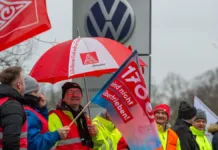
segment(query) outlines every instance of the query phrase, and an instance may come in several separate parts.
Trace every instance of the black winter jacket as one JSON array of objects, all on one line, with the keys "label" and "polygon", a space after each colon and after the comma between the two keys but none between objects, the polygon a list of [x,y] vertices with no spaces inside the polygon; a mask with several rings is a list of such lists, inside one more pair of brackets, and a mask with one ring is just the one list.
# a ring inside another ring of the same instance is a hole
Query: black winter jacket
[{"label": "black winter jacket", "polygon": [[172,129],[176,132],[180,140],[181,150],[200,150],[198,145],[195,139],[195,138],[190,130],[190,126],[192,126],[183,120],[180,120],[178,119]]},{"label": "black winter jacket", "polygon": [[215,124],[211,124],[208,128],[208,133],[209,131],[212,135],[213,134],[212,142],[213,150],[218,150],[218,122]]},{"label": "black winter jacket", "polygon": [[20,148],[20,140],[21,128],[24,123],[26,119],[26,115],[22,105],[23,98],[16,90],[9,86],[8,85],[0,84],[0,101],[2,98],[9,97],[9,100],[4,103],[4,104],[0,106],[0,125],[3,129],[3,137],[2,141],[3,147],[4,150],[19,150]]}]

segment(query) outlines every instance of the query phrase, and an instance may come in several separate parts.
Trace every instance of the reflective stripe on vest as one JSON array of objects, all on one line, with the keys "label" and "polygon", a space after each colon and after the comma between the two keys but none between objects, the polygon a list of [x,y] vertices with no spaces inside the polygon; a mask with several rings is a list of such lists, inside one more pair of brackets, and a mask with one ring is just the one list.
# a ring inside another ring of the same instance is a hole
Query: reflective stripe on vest
[{"label": "reflective stripe on vest", "polygon": [[[27,138],[27,132],[23,132],[20,134],[20,138]],[[4,138],[3,137],[3,133],[1,131],[0,133],[0,139]]]},{"label": "reflective stripe on vest", "polygon": [[[27,150],[28,141],[27,140],[27,132],[28,128],[27,124],[27,120],[26,120],[23,125],[21,129],[20,140],[20,150]],[[0,150],[4,149],[1,147],[3,147],[2,142],[3,136],[3,132],[2,134],[3,129],[4,128],[0,127]],[[1,98],[0,101],[0,106],[4,104],[9,98],[10,97],[4,97],[6,98]]]},{"label": "reflective stripe on vest", "polygon": [[[66,138],[66,139],[58,141],[56,147],[53,147],[52,150],[61,150],[72,149],[89,150],[87,149],[91,150],[91,148],[88,148],[88,146],[82,144],[79,133],[78,129],[76,124],[75,123],[71,125],[70,130]],[[54,113],[60,118],[60,122],[61,120],[63,126],[68,126],[72,121],[72,119],[61,110],[54,110],[49,113],[50,114]],[[87,122],[87,124],[89,124],[88,119],[86,116]]]},{"label": "reflective stripe on vest", "polygon": [[49,131],[48,128],[48,121],[39,113],[35,110],[28,106],[24,106],[24,109],[30,111],[35,114],[40,121],[42,126],[41,125],[41,129],[40,133],[43,134]]},{"label": "reflective stripe on vest", "polygon": [[[95,142],[95,146],[99,147],[99,149],[104,150],[106,150],[107,149],[105,144],[96,144]],[[112,143],[113,142],[109,139],[106,139],[108,144],[109,144],[109,150],[113,150]]]},{"label": "reflective stripe on vest", "polygon": [[[107,138],[106,141],[107,141],[109,145],[109,149],[112,150],[113,150],[112,140],[111,142],[111,140]],[[93,122],[97,123],[99,125],[103,128],[105,128],[102,124],[102,123],[97,120],[93,120]],[[102,150],[106,150],[106,145],[104,144],[100,146]]]},{"label": "reflective stripe on vest", "polygon": [[[106,139],[109,145],[109,149],[112,150],[113,150],[112,141],[111,140],[107,138],[108,139]],[[101,150],[106,150],[106,145],[104,143],[101,147]]]},{"label": "reflective stripe on vest", "polygon": [[67,139],[58,141],[58,144],[56,145],[60,146],[72,144],[79,143],[81,143],[81,139],[79,138],[69,138],[71,139]]}]

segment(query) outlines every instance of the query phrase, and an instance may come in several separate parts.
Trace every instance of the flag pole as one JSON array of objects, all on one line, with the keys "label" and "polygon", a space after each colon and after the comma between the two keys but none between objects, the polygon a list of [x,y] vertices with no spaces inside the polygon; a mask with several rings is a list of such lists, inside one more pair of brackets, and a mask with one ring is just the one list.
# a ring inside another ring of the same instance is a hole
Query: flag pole
[{"label": "flag pole", "polygon": [[80,117],[78,116],[82,116],[81,115],[84,111],[91,103],[91,101],[89,101],[81,111],[74,119],[68,126],[69,128],[74,122],[75,124],[75,121]]}]

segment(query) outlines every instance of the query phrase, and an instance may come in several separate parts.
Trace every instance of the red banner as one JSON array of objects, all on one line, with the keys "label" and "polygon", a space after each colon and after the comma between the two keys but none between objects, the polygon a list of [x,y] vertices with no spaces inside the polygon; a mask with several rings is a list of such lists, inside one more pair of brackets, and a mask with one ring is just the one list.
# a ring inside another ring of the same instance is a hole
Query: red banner
[{"label": "red banner", "polygon": [[146,88],[146,83],[145,85],[144,79],[140,71],[136,62],[130,62],[127,67],[126,67],[122,70],[118,76],[119,81],[123,83],[123,84],[128,86],[130,90],[130,91],[134,91],[132,96],[136,98],[138,102],[141,106],[148,117],[151,123],[152,122],[154,121],[154,118],[151,105],[150,103],[150,99],[148,95],[148,92]]},{"label": "red banner", "polygon": [[39,34],[50,29],[51,27],[49,19],[47,13],[46,5],[46,1],[44,0],[1,0],[0,3],[0,51],[2,51],[21,42]]},{"label": "red banner", "polygon": [[135,50],[132,54],[123,64],[113,75],[109,80],[99,91],[93,98],[91,102],[100,106],[106,109],[112,121],[122,134],[128,144],[130,149],[139,150],[154,150],[162,146],[161,145],[157,130],[156,124],[153,113],[145,82],[143,77],[139,69],[138,53]]}]

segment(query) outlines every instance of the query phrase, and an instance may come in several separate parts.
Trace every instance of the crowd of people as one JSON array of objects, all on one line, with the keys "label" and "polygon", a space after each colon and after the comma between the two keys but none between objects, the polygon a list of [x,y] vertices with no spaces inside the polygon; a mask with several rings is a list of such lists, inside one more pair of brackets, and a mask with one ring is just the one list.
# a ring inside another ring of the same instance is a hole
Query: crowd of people
[{"label": "crowd of people", "polygon": [[[25,75],[21,67],[10,67],[3,70],[0,74],[0,139],[0,149],[7,150],[92,150],[126,150],[130,149],[123,136],[115,126],[112,121],[107,111],[100,112],[92,121],[85,113],[86,112],[80,113],[83,108],[81,105],[83,96],[81,87],[77,83],[67,82],[62,86],[62,98],[58,103],[56,108],[49,112],[47,108],[46,98],[39,93],[39,83],[32,77],[28,75]],[[218,122],[209,126],[208,130],[213,136],[212,143],[208,140],[205,134],[206,129],[207,117],[204,111],[198,110],[187,102],[182,101],[178,109],[178,117],[174,126],[171,127],[169,123],[170,117],[170,107],[165,104],[160,104],[153,108],[155,120],[156,120],[158,133],[162,146],[159,150],[218,150]],[[79,114],[81,114],[71,126],[69,126],[74,119]]]}]

